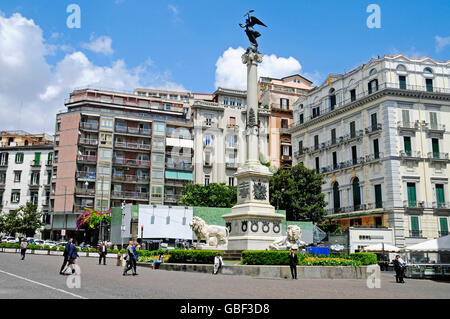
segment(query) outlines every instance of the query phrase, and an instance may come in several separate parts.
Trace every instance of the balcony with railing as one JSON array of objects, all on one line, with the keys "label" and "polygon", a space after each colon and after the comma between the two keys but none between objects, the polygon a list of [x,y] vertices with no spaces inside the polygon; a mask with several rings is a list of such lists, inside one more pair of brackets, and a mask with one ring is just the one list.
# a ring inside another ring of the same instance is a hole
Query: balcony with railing
[{"label": "balcony with railing", "polygon": [[238,167],[238,163],[234,162],[226,162],[225,164],[226,168],[231,169],[237,169]]},{"label": "balcony with railing", "polygon": [[449,231],[439,231],[439,237],[449,236],[447,235],[449,235]]},{"label": "balcony with railing", "polygon": [[122,141],[118,141],[116,140],[114,144],[115,148],[127,149],[132,150],[150,151],[151,147],[151,145],[150,144],[142,143],[138,143]]},{"label": "balcony with railing", "polygon": [[425,130],[430,133],[436,133],[441,134],[445,133],[446,129],[446,128],[445,124],[429,123],[425,123]]},{"label": "balcony with railing", "polygon": [[425,204],[423,201],[405,200],[403,202],[403,206],[405,209],[416,210],[421,210],[425,208]]},{"label": "balcony with railing", "polygon": [[114,174],[112,175],[112,179],[114,182],[131,183],[149,183],[150,179],[150,177],[146,175],[142,176],[136,175]]},{"label": "balcony with railing", "polygon": [[86,188],[76,187],[75,190],[75,194],[78,196],[95,196],[95,189]]},{"label": "balcony with railing", "polygon": [[151,134],[151,129],[147,128],[131,127],[124,126],[120,125],[116,125],[115,128],[115,132],[118,133],[129,134],[133,135],[137,135],[150,136]]},{"label": "balcony with railing", "polygon": [[409,237],[412,238],[422,238],[422,230],[409,230]]},{"label": "balcony with railing", "polygon": [[47,160],[46,162],[46,166],[52,166],[54,162],[53,160]]},{"label": "balcony with railing", "polygon": [[292,161],[292,156],[290,155],[281,155],[281,161]]},{"label": "balcony with railing", "polygon": [[98,126],[98,122],[80,122],[80,127],[81,129],[90,130],[98,130],[99,124]]},{"label": "balcony with railing", "polygon": [[97,146],[98,144],[98,139],[81,138],[80,137],[79,144],[83,145],[92,146]]},{"label": "balcony with railing", "polygon": [[421,158],[421,153],[420,151],[402,150],[399,155],[402,159],[403,160],[417,160]]},{"label": "balcony with railing", "polygon": [[178,163],[172,162],[166,162],[166,168],[170,169],[181,170],[192,171],[193,167],[192,163],[188,162],[176,162]]},{"label": "balcony with railing", "polygon": [[350,206],[335,208],[331,208],[327,209],[327,214],[329,215],[340,214],[358,212],[369,212],[376,210],[377,212],[384,209],[384,203],[380,201],[380,202],[369,203]]},{"label": "balcony with railing", "polygon": [[76,178],[79,179],[95,180],[96,178],[96,173],[94,172],[81,171],[77,171],[76,174]]},{"label": "balcony with railing", "polygon": [[450,202],[432,202],[432,208],[436,210],[450,210]]},{"label": "balcony with railing", "polygon": [[427,155],[428,159],[430,159],[432,161],[447,161],[449,158],[448,153],[436,152],[429,152]]},{"label": "balcony with railing", "polygon": [[94,207],[94,205],[93,204],[83,205],[79,204],[75,204],[74,207],[74,212],[81,213],[85,212],[87,208],[88,209],[93,209]]},{"label": "balcony with railing", "polygon": [[370,126],[365,128],[365,133],[367,134],[371,134],[379,132],[382,130],[382,124],[380,123],[378,123],[374,125],[370,125]]},{"label": "balcony with railing", "polygon": [[383,157],[383,152],[379,152],[371,154],[365,156],[365,162],[368,163],[380,161]]},{"label": "balcony with railing", "polygon": [[177,179],[166,179],[164,185],[168,187],[172,187],[183,188],[185,186],[186,182],[181,181]]},{"label": "balcony with railing", "polygon": [[138,192],[130,191],[112,191],[111,194],[111,198],[118,199],[138,200],[147,201],[149,200],[149,193]]},{"label": "balcony with railing", "polygon": [[97,161],[97,156],[95,155],[77,155],[77,161],[82,162],[92,163],[96,163]]},{"label": "balcony with railing", "polygon": [[32,160],[30,164],[32,167],[40,167],[42,164],[43,163],[39,160]]},{"label": "balcony with railing", "polygon": [[410,122],[398,121],[397,123],[397,127],[399,130],[406,131],[414,131],[418,129],[419,128],[419,124],[416,120],[416,122]]},{"label": "balcony with railing", "polygon": [[168,203],[177,203],[179,199],[181,199],[182,194],[166,194],[165,197],[164,201]]},{"label": "balcony with railing", "polygon": [[113,164],[116,165],[130,166],[141,167],[150,167],[150,161],[148,160],[133,159],[123,158],[114,158],[113,160]]}]

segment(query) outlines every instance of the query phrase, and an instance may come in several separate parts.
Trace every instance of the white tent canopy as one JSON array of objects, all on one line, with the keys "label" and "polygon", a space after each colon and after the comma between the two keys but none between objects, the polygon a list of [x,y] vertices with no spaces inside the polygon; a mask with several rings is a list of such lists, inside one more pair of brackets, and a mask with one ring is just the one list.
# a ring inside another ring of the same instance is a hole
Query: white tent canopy
[{"label": "white tent canopy", "polygon": [[430,240],[406,247],[405,251],[432,252],[450,251],[450,235],[449,235],[435,239]]},{"label": "white tent canopy", "polygon": [[379,244],[375,244],[368,246],[364,247],[364,251],[376,251],[383,252],[381,251],[390,252],[399,252],[400,250],[401,249],[397,247],[392,245],[386,244],[384,244],[384,250],[383,248],[383,244],[381,243],[377,243]]}]

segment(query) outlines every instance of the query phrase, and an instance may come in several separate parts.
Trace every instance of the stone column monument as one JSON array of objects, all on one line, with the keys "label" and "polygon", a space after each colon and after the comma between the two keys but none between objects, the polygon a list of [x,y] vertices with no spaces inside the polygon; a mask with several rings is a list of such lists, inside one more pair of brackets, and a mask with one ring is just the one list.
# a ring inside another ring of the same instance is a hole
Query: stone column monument
[{"label": "stone column monument", "polygon": [[[258,63],[262,63],[262,56],[257,49],[256,37],[251,38],[248,32],[257,32],[252,30],[246,32],[252,44],[242,57],[242,62],[247,65],[247,106],[246,133],[247,139],[246,162],[238,168],[236,175],[238,186],[237,205],[233,207],[231,213],[223,215],[229,230],[228,250],[265,250],[277,238],[281,236],[281,225],[284,215],[275,213],[275,208],[269,203],[269,179],[272,174],[268,168],[259,162],[259,132],[258,109],[257,76]],[[248,28],[249,21],[254,22],[256,18],[248,16],[246,28]]]}]

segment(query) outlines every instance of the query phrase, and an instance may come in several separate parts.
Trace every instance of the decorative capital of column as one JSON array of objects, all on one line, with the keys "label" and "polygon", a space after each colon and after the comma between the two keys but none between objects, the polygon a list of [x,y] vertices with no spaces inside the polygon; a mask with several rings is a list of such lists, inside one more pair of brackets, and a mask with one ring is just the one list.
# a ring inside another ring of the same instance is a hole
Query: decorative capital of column
[{"label": "decorative capital of column", "polygon": [[257,51],[257,50],[254,46],[250,46],[244,55],[242,55],[242,63],[245,64],[252,64],[257,65],[257,64],[262,62],[263,58],[263,55]]}]

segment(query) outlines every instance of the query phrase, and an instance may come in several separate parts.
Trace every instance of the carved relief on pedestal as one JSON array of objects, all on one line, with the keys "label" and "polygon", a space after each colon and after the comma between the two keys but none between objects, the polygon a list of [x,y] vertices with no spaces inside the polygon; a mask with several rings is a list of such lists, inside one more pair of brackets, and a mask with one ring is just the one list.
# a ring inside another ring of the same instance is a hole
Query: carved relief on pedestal
[{"label": "carved relief on pedestal", "polygon": [[267,184],[264,180],[258,179],[253,179],[253,193],[254,199],[259,200],[266,200],[267,198]]}]

